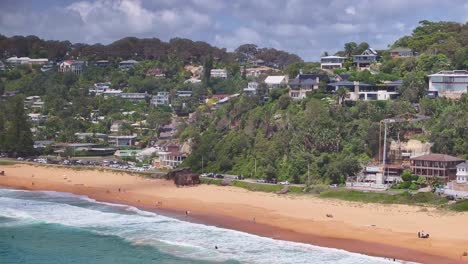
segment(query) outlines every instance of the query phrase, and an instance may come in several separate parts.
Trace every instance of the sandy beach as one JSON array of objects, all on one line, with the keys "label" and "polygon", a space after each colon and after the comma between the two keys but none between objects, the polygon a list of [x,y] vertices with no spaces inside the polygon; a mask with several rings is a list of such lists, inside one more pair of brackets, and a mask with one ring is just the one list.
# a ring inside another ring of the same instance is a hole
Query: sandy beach
[{"label": "sandy beach", "polygon": [[[61,167],[37,166],[23,164],[19,165],[0,166],[0,171],[4,169],[6,176],[0,176],[0,186],[32,190],[47,190],[67,192],[88,196],[96,200],[131,205],[141,208],[174,215],[189,220],[243,231],[268,237],[348,250],[364,254],[427,263],[468,263],[468,257],[462,257],[462,253],[468,250],[468,213],[457,213],[439,210],[435,208],[399,205],[366,204],[316,198],[308,195],[279,195],[267,193],[251,192],[240,188],[205,185],[190,187],[178,188],[170,181],[144,178],[130,174],[103,170],[77,170]],[[417,232],[423,230],[431,234],[429,239],[418,239]],[[188,217],[184,215],[187,210],[191,211]],[[326,217],[326,214],[332,214],[333,218]]]}]

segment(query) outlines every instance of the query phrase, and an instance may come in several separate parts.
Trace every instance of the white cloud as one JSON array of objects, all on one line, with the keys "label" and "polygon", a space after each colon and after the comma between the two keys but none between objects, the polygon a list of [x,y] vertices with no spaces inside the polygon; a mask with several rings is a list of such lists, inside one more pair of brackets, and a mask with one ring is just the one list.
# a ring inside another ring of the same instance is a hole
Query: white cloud
[{"label": "white cloud", "polygon": [[354,15],[352,16],[356,15],[356,10],[354,6],[349,6],[351,7],[347,7],[345,10],[345,13],[349,15]]}]

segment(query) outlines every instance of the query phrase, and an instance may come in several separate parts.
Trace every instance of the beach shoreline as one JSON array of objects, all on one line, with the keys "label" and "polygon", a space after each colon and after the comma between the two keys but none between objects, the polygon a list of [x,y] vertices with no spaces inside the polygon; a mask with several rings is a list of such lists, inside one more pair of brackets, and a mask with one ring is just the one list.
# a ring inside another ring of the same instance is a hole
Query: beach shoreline
[{"label": "beach shoreline", "polygon": [[[280,196],[273,194],[249,192],[240,188],[202,185],[202,186],[178,188],[169,181],[148,179],[124,173],[90,170],[76,170],[68,168],[24,165],[1,166],[1,170],[5,170],[6,176],[0,176],[0,186],[17,189],[58,191],[87,196],[98,201],[127,205],[175,217],[179,219],[231,229],[271,238],[310,244],[317,246],[341,249],[366,255],[426,263],[468,263],[468,258],[461,257],[464,247],[468,248],[468,236],[462,232],[455,232],[453,224],[468,221],[468,215],[464,213],[441,215],[434,211],[421,212],[415,207],[397,205],[393,206],[375,205],[375,212],[372,205],[326,200],[299,196]],[[416,233],[407,232],[412,228],[410,216],[419,216],[424,222],[425,229],[432,235],[429,240],[418,239]],[[434,229],[440,222],[442,217],[451,223],[447,228]],[[339,219],[325,219],[323,212],[332,212]],[[376,226],[361,224],[365,222],[375,222]],[[441,232],[446,237],[436,238]],[[303,212],[294,207],[304,207]],[[362,219],[352,219],[356,215]],[[399,222],[407,224],[399,227]],[[387,216],[394,219],[385,220]]]}]

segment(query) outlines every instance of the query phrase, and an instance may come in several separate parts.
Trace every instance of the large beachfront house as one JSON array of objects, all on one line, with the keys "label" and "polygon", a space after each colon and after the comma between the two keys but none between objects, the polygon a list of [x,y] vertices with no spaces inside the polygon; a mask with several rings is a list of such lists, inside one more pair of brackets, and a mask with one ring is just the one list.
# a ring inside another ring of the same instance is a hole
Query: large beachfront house
[{"label": "large beachfront house", "polygon": [[445,181],[454,180],[456,179],[457,165],[464,162],[464,160],[453,156],[442,154],[428,154],[423,156],[414,157],[410,159],[410,167],[412,173],[420,176],[429,177],[439,177],[444,179]]},{"label": "large beachfront house", "polygon": [[353,61],[356,65],[358,69],[367,69],[369,68],[371,64],[376,63],[378,58],[378,54],[377,51],[371,48],[366,49],[361,55],[354,55],[353,57]]},{"label": "large beachfront house", "polygon": [[331,70],[344,67],[343,66],[343,64],[347,58],[346,57],[336,56],[323,56],[325,57],[321,57],[321,69]]},{"label": "large beachfront house", "polygon": [[428,94],[434,96],[441,96],[451,98],[459,98],[465,93],[467,93],[468,87],[468,71],[464,70],[456,70],[452,71],[441,71],[434,74],[428,75],[429,79],[429,89]]},{"label": "large beachfront house", "polygon": [[171,143],[160,146],[160,150],[158,153],[159,159],[155,159],[155,165],[157,168],[164,169],[172,169],[178,167],[183,161],[187,156],[187,154],[180,151],[180,146],[176,144]]}]

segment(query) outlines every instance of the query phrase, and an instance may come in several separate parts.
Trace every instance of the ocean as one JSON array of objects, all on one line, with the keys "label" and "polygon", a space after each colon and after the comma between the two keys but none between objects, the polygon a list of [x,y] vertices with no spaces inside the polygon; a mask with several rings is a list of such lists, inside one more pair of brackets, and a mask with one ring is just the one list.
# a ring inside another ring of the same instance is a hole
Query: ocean
[{"label": "ocean", "polygon": [[42,264],[70,263],[137,264],[156,263],[160,264],[249,263],[267,264],[278,263],[331,263],[335,264],[396,263],[385,259],[353,253],[342,250],[319,247],[305,244],[276,240],[249,234],[242,232],[189,222],[138,209],[130,206],[98,202],[87,197],[67,193],[44,191],[25,191],[0,188],[0,263],[5,264],[27,263]]}]

